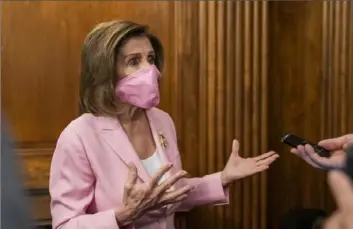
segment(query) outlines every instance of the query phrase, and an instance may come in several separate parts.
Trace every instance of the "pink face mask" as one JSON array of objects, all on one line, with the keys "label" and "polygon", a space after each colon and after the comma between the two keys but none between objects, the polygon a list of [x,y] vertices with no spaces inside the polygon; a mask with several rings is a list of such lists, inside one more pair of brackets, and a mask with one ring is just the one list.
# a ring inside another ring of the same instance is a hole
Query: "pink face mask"
[{"label": "pink face mask", "polygon": [[116,96],[122,101],[136,106],[141,108],[148,109],[152,108],[159,104],[160,98],[159,90],[158,85],[158,80],[160,76],[160,73],[154,65],[147,69],[139,70],[121,79],[118,83],[115,90]]}]

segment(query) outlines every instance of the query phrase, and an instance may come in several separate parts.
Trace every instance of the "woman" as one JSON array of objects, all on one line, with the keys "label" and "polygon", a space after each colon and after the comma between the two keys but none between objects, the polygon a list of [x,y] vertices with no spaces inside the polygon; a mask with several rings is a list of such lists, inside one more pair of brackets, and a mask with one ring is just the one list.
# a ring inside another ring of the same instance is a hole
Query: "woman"
[{"label": "woman", "polygon": [[158,39],[149,33],[146,26],[127,21],[112,21],[97,25],[87,36],[83,46],[80,94],[81,105],[86,113],[70,123],[60,135],[52,160],[50,179],[51,209],[54,229],[76,229],[161,228],[172,229],[174,212],[188,210],[195,206],[205,204],[228,204],[228,185],[235,180],[266,170],[279,155],[271,152],[252,158],[245,159],[238,156],[239,145],[237,141],[233,142],[232,153],[223,171],[200,178],[185,178],[186,172],[182,170],[173,121],[167,113],[155,108],[159,102],[159,83],[163,66],[163,48]]}]

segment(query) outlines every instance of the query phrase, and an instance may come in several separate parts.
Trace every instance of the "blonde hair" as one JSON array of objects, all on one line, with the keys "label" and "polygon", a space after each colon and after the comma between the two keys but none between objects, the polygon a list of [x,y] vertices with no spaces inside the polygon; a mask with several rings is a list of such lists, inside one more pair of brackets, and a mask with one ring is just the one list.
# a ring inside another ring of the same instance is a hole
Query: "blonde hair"
[{"label": "blonde hair", "polygon": [[150,33],[148,26],[129,21],[111,21],[101,23],[95,26],[93,30],[89,33],[85,39],[82,52],[81,61],[80,92],[80,112],[91,113],[95,115],[111,116],[115,116],[119,114],[119,108],[116,103],[115,86],[118,79],[116,69],[117,56],[122,46],[132,37],[145,36],[149,39],[156,55],[155,63],[158,69],[162,72],[164,61],[164,54],[163,47],[159,39]]}]

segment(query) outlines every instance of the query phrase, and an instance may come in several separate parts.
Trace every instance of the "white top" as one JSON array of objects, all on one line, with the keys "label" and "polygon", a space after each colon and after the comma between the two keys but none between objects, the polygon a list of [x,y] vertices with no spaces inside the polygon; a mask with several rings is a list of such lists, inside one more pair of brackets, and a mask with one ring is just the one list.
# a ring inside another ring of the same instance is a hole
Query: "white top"
[{"label": "white top", "polygon": [[[161,160],[160,156],[156,150],[152,156],[146,159],[142,160],[141,161],[144,167],[148,173],[151,177],[155,175],[157,172],[162,166],[163,165]],[[160,179],[159,183],[161,183],[167,178],[167,174],[166,174]]]}]

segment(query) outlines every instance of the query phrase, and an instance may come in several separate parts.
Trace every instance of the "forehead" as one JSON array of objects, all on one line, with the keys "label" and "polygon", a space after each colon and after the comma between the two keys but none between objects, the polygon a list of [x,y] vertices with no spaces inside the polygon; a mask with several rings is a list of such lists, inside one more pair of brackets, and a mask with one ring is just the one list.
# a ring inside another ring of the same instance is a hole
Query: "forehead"
[{"label": "forehead", "polygon": [[140,36],[138,37],[133,37],[129,38],[123,46],[122,45],[121,51],[123,55],[127,55],[137,53],[148,53],[154,50],[151,43],[149,39],[145,36]]}]

